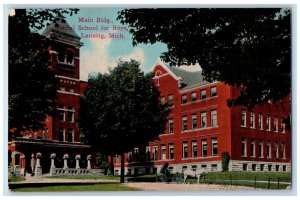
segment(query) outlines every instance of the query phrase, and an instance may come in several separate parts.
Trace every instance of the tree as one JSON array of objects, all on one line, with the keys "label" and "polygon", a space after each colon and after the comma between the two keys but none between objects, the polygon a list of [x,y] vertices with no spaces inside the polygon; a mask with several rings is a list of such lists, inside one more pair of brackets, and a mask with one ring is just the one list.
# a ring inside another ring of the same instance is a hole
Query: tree
[{"label": "tree", "polygon": [[48,40],[39,34],[31,32],[32,27],[36,30],[43,28],[45,23],[50,20],[54,21],[58,17],[62,17],[66,13],[73,14],[78,9],[64,9],[66,10],[58,9],[15,9],[15,15],[9,17],[9,39],[8,43],[9,51],[8,65],[9,87],[8,91],[9,123],[10,138],[19,136],[21,131],[32,130],[37,130],[44,127],[44,121],[47,115],[52,115],[56,97],[56,80],[54,74],[54,72],[48,69],[49,53],[47,49],[48,45]]},{"label": "tree", "polygon": [[82,134],[82,141],[89,144],[94,148],[108,155],[121,155],[121,176],[120,183],[124,182],[124,160],[125,153],[131,151],[135,146],[145,145],[150,141],[158,139],[158,135],[165,130],[166,119],[168,112],[165,105],[160,104],[159,97],[160,95],[152,80],[153,73],[145,74],[140,70],[138,62],[133,60],[129,62],[119,62],[117,67],[112,70],[107,74],[99,74],[94,77],[89,77],[88,86],[80,102],[79,117],[79,123]]},{"label": "tree", "polygon": [[229,170],[230,155],[228,152],[222,152],[222,171],[225,172]]},{"label": "tree", "polygon": [[228,105],[246,105],[252,107],[256,104],[271,100],[276,101],[285,97],[290,94],[291,88],[291,30],[290,9],[268,8],[231,9],[227,8],[213,9],[206,8],[200,9],[188,8],[186,9],[125,9],[119,12],[118,20],[122,23],[128,25],[133,38],[133,45],[140,43],[150,43],[161,42],[167,44],[168,50],[162,54],[161,58],[172,66],[177,65],[187,65],[199,63],[202,68],[204,77],[208,81],[221,81],[233,86],[241,88],[241,93],[239,97],[228,101]]}]

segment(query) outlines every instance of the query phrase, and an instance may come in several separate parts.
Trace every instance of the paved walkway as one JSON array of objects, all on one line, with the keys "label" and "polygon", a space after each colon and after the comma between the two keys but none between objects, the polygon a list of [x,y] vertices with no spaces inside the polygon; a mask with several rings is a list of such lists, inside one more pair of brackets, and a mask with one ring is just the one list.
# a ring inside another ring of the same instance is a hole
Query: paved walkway
[{"label": "paved walkway", "polygon": [[124,183],[124,185],[140,189],[144,191],[194,191],[212,191],[233,190],[237,191],[250,190],[259,190],[261,189],[256,189],[252,187],[238,186],[223,185],[203,184],[177,184],[169,183],[171,184],[161,183],[149,183],[141,182],[137,183]]}]

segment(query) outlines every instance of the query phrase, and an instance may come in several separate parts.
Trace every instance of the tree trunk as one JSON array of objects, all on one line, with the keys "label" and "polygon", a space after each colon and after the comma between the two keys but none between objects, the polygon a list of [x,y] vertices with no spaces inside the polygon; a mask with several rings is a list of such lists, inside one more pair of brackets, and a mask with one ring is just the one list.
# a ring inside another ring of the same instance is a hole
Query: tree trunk
[{"label": "tree trunk", "polygon": [[120,183],[124,183],[124,169],[125,165],[124,167],[125,163],[125,153],[121,153],[121,172]]},{"label": "tree trunk", "polygon": [[114,176],[114,168],[113,155],[110,155],[110,167],[111,175]]}]

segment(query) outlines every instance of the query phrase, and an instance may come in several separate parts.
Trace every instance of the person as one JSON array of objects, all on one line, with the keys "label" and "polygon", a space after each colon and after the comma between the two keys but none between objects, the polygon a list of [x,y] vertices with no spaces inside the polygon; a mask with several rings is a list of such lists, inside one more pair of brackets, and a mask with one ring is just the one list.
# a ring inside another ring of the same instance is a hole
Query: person
[{"label": "person", "polygon": [[168,170],[169,164],[167,163],[165,163],[161,169],[161,171],[160,172],[165,176],[166,180],[167,183],[170,176],[170,173],[169,168]]}]

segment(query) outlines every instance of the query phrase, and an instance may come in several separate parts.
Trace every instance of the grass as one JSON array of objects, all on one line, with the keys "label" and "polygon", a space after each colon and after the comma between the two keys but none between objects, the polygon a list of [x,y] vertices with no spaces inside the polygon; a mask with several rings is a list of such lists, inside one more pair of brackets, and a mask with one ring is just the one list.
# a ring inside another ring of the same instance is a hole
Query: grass
[{"label": "grass", "polygon": [[25,187],[14,189],[13,189],[10,191],[17,192],[76,192],[81,192],[100,191],[139,191],[138,189],[126,186],[119,184],[94,184],[90,185],[71,185],[55,186],[35,187]]},{"label": "grass", "polygon": [[24,177],[16,176],[9,176],[8,181],[9,182],[21,182],[25,180],[25,178]]},{"label": "grass", "polygon": [[44,178],[51,178],[66,179],[82,179],[97,180],[118,180],[116,181],[120,180],[120,177],[118,176],[48,176]]},{"label": "grass", "polygon": [[[206,176],[201,178],[200,183],[215,184],[229,185],[246,186],[261,188],[266,189],[286,189],[289,184],[281,183],[280,182],[291,182],[291,174],[289,173],[273,172],[211,172],[204,175]],[[192,178],[188,178],[187,181],[189,183],[196,183],[198,179]],[[277,182],[279,177],[279,185],[279,187]],[[270,178],[270,183],[268,186],[268,181]],[[259,181],[263,181],[264,182],[259,182]],[[257,181],[255,184],[255,180]]]},{"label": "grass", "polygon": [[291,173],[275,172],[209,172],[211,173],[207,173],[205,176],[206,179],[219,179],[230,180],[231,177],[233,181],[234,180],[253,180],[254,182],[255,176],[257,181],[268,181],[269,177],[270,179],[270,181],[276,181],[277,183],[278,177],[281,182],[291,182]]}]

